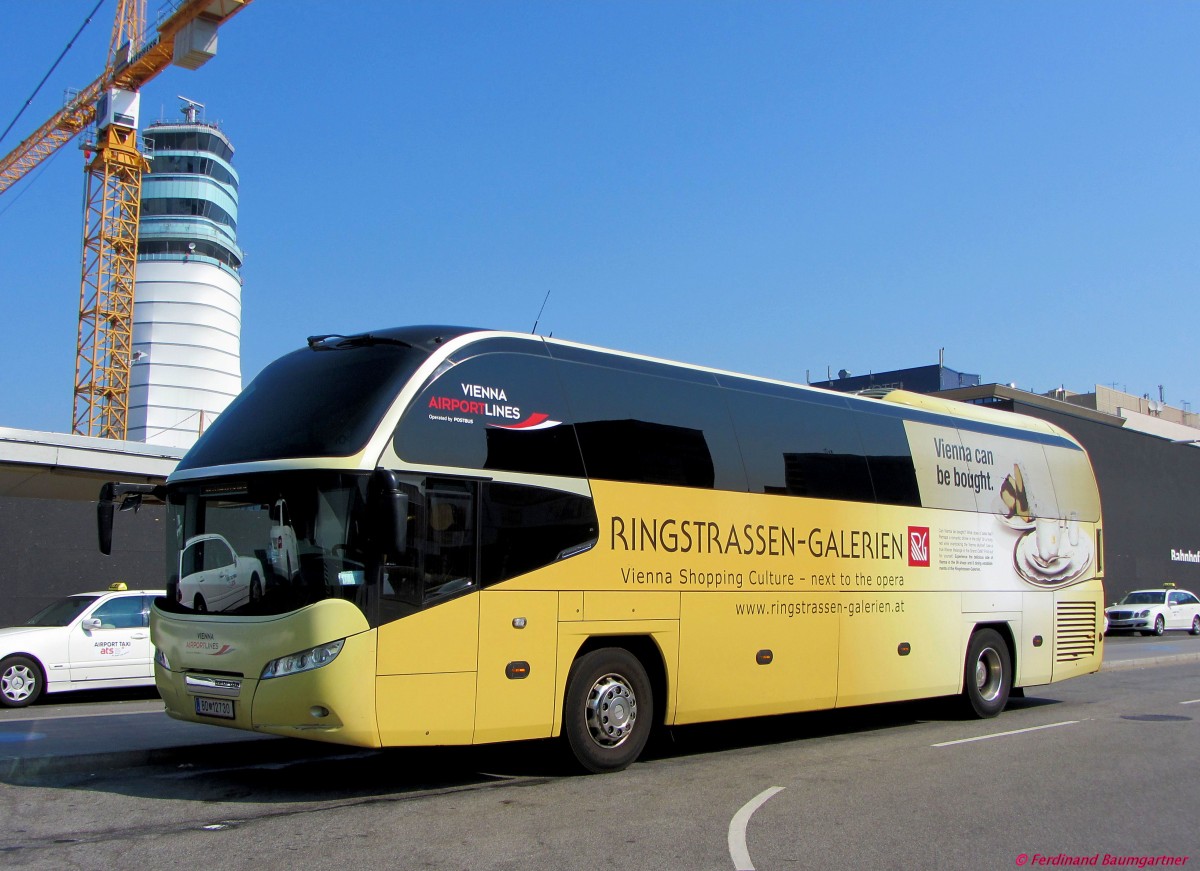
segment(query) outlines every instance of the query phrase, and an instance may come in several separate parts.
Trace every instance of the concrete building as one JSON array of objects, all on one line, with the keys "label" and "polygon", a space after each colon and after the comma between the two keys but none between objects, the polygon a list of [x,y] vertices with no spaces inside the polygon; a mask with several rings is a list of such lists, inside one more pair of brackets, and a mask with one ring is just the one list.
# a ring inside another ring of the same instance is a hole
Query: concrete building
[{"label": "concrete building", "polygon": [[0,627],[22,622],[44,606],[65,595],[104,588],[119,580],[135,587],[161,588],[164,576],[165,531],[163,506],[144,505],[137,513],[123,512],[117,519],[112,557],[103,556],[97,547],[96,500],[102,484],[111,480],[161,484],[185,452],[181,449],[116,440],[0,427]]},{"label": "concrete building", "polygon": [[841,370],[836,379],[812,382],[812,386],[836,390],[840,392],[857,392],[870,389],[902,389],[920,393],[932,393],[937,391],[979,385],[980,375],[960,372],[940,363],[930,365],[857,376],[852,375],[845,370]]}]

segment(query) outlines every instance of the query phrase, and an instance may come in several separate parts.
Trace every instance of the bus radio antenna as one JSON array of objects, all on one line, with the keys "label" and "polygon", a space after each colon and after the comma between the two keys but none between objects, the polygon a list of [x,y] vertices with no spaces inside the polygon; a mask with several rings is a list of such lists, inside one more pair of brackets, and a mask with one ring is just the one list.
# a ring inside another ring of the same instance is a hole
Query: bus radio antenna
[{"label": "bus radio antenna", "polygon": [[549,289],[545,296],[542,304],[534,323],[531,333],[536,335],[538,325],[551,291]]}]

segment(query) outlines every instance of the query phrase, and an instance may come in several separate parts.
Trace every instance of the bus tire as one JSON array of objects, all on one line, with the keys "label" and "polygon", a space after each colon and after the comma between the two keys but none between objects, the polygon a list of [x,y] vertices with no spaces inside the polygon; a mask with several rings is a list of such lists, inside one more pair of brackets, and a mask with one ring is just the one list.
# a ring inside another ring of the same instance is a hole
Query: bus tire
[{"label": "bus tire", "polygon": [[566,694],[564,718],[564,730],[570,750],[579,764],[589,772],[600,773],[622,770],[636,760],[644,748],[651,730],[654,706],[650,681],[640,661],[629,651],[619,648],[603,648],[588,653],[576,660],[571,669]]},{"label": "bus tire", "polygon": [[14,655],[6,658],[0,663],[0,702],[6,707],[19,708],[33,704],[42,694],[45,682],[41,669],[35,661],[25,656]]},{"label": "bus tire", "polygon": [[972,635],[968,648],[965,666],[963,698],[965,711],[979,718],[989,718],[997,716],[1005,707],[1012,687],[1011,655],[1007,644],[999,633],[991,629],[980,629]]}]

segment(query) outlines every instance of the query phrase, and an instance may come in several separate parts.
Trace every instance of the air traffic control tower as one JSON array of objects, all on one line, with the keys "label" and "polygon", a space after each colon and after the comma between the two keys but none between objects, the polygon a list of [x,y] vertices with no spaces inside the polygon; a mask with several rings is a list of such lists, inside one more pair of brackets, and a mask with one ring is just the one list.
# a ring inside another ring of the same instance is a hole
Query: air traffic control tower
[{"label": "air traffic control tower", "polygon": [[153,123],[143,132],[151,167],[143,182],[135,303],[127,440],[188,449],[241,390],[240,342],[242,253],[236,242],[239,179],[232,165],[233,146],[217,125],[197,119],[202,105],[185,99],[183,123]]}]

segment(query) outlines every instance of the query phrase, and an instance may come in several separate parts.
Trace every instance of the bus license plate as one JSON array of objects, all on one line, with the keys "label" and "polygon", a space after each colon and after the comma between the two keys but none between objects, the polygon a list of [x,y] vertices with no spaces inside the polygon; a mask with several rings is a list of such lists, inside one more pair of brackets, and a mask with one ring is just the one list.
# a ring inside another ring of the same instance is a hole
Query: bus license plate
[{"label": "bus license plate", "polygon": [[217,699],[201,697],[194,697],[196,715],[219,718],[230,719],[235,719],[234,701],[227,699]]}]

